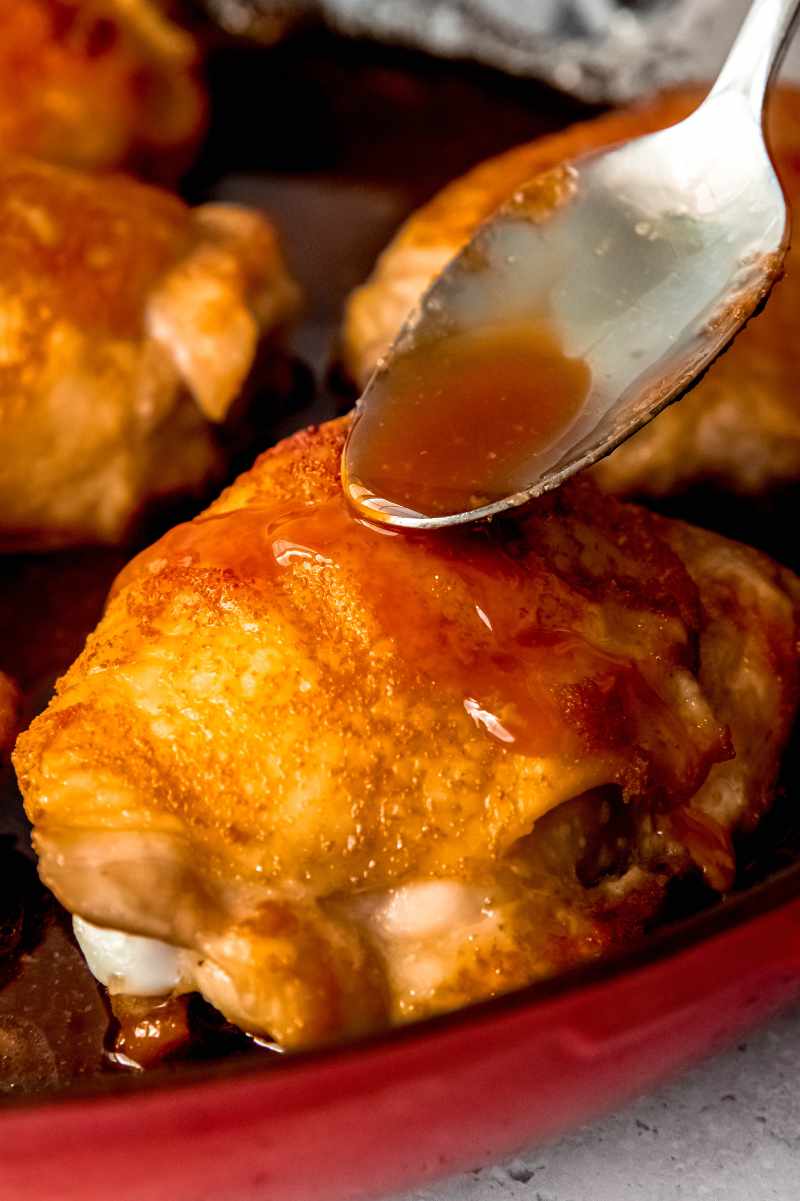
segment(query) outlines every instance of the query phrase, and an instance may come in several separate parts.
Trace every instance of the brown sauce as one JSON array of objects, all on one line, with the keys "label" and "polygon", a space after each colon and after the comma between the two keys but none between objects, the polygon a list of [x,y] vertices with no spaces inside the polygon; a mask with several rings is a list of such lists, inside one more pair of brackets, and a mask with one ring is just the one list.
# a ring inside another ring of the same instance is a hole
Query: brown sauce
[{"label": "brown sauce", "polygon": [[519,320],[442,337],[397,356],[388,372],[374,380],[365,405],[353,425],[346,453],[346,490],[359,508],[377,518],[389,508],[432,517],[472,510],[518,491],[530,483],[536,458],[569,428],[588,396],[592,373],[584,361],[566,356],[551,325],[544,320]]},{"label": "brown sauce", "polygon": [[115,996],[110,998],[116,1026],[112,1031],[109,1055],[111,1062],[121,1066],[149,1068],[175,1052],[185,1049],[191,1038],[188,1010],[188,998],[184,995],[161,999]]},{"label": "brown sauce", "polygon": [[[601,649],[590,635],[596,626],[593,601],[534,548],[524,525],[429,533],[397,533],[359,519],[341,494],[317,503],[302,505],[258,505],[202,518],[176,528],[132,562],[119,577],[117,591],[149,574],[159,592],[158,576],[167,569],[222,571],[233,586],[270,587],[270,605],[291,607],[290,619],[314,645],[330,643],[330,630],[343,628],[335,606],[353,598],[359,624],[366,618],[372,644],[384,637],[397,641],[391,669],[406,672],[403,685],[411,696],[417,688],[436,688],[444,711],[463,709],[465,732],[476,727],[500,748],[533,755],[577,755],[650,742],[649,727],[659,729],[676,720],[644,679],[633,659]],[[370,669],[367,650],[354,660],[342,651],[336,670],[351,672],[354,679],[338,683],[357,696],[363,674]],[[321,571],[327,575],[310,602],[306,583]]]}]

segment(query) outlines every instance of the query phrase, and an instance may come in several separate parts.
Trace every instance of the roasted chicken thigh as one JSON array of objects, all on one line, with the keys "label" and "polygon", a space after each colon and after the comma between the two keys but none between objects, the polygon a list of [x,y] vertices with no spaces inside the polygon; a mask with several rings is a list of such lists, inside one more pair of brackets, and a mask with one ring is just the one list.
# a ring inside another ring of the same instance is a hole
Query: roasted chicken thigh
[{"label": "roasted chicken thigh", "polygon": [[515,522],[468,533],[405,536],[366,526],[346,508],[337,474],[345,426],[339,422],[298,434],[261,457],[204,515],[171,531],[122,571],[101,622],[46,711],[19,740],[14,758],[45,881],[72,912],[91,966],[115,994],[160,996],[197,990],[240,1027],[298,1048],[439,1012],[519,986],[631,942],[660,907],[670,878],[694,868],[723,891],[733,878],[732,833],[753,825],[770,801],[797,698],[797,580],[754,551],[607,498],[585,477],[571,481]]},{"label": "roasted chicken thigh", "polygon": [[119,541],[145,502],[156,496],[196,489],[218,470],[221,454],[211,428],[223,420],[246,380],[262,338],[280,327],[294,309],[298,294],[285,269],[273,229],[261,215],[232,206],[208,205],[192,210],[175,197],[120,176],[92,176],[28,159],[0,156],[0,416],[4,449],[0,465],[0,549]]},{"label": "roasted chicken thigh", "polygon": [[159,0],[6,0],[0,7],[0,151],[20,153],[89,170],[123,166],[162,178],[174,178],[187,163],[204,125],[205,99],[195,75],[197,52],[193,37],[169,20]]},{"label": "roasted chicken thigh", "polygon": [[[797,387],[800,353],[794,327],[800,299],[800,250],[795,243],[787,256],[785,280],[775,289],[764,315],[754,321],[688,396],[667,410],[595,468],[600,486],[617,494],[658,496],[673,492],[704,479],[744,493],[754,493],[800,476],[800,393]],[[346,369],[361,388],[425,288],[486,217],[530,177],[587,152],[671,125],[688,115],[702,98],[702,91],[671,92],[649,103],[612,113],[520,147],[480,164],[411,216],[380,257],[370,279],[350,296],[342,334],[342,353]],[[769,118],[770,143],[789,202],[800,200],[800,90],[782,86],[772,95]]]}]

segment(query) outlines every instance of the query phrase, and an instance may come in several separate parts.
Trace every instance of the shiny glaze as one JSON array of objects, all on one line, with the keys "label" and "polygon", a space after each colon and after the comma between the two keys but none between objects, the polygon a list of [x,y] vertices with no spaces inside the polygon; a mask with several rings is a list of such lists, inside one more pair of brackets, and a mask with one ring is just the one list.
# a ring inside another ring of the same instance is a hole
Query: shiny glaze
[{"label": "shiny glaze", "polygon": [[[666,729],[680,745],[680,721],[649,681],[637,657],[644,651],[623,640],[613,650],[599,644],[590,579],[580,582],[563,569],[564,555],[574,556],[574,546],[547,546],[550,528],[558,539],[566,535],[558,517],[549,528],[551,502],[545,500],[531,521],[464,531],[443,531],[430,534],[392,531],[359,518],[340,494],[311,504],[260,503],[203,517],[176,528],[132,562],[117,579],[115,594],[148,573],[155,577],[172,567],[202,571],[219,570],[235,579],[274,591],[315,641],[327,638],[324,607],[300,608],[288,575],[300,572],[341,578],[343,589],[354,592],[375,626],[374,642],[382,635],[402,644],[406,675],[404,686],[413,691],[420,678],[444,691],[500,750],[569,758],[590,752],[616,753],[636,740],[656,762],[662,758],[659,741]],[[644,537],[640,553],[658,557],[672,596],[641,595],[636,602],[646,608],[671,608],[682,589],[692,588],[680,565],[665,548]],[[675,644],[668,652],[687,664],[688,647]],[[627,545],[644,534],[631,523]]]},{"label": "shiny glaze", "polygon": [[444,336],[415,346],[397,358],[391,371],[377,378],[367,405],[353,428],[348,448],[346,490],[378,519],[388,506],[433,515],[477,508],[523,488],[531,477],[532,461],[570,427],[589,391],[592,374],[584,361],[565,355],[554,330],[545,319],[535,321],[516,320]]},{"label": "shiny glaze", "polygon": [[108,1057],[115,1066],[145,1069],[153,1066],[167,1056],[184,1048],[188,1043],[191,1036],[186,996],[167,997],[154,1003],[152,998],[143,999],[122,996],[111,999],[115,1021],[108,1037]]}]

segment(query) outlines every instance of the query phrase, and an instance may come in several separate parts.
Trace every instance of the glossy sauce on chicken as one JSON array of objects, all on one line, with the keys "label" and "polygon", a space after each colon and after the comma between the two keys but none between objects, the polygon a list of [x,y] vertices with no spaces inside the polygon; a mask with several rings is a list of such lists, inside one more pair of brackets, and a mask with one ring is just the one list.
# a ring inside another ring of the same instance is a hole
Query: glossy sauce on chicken
[{"label": "glossy sauce on chicken", "polygon": [[[288,1047],[310,1046],[462,1005],[543,977],[636,936],[661,903],[667,877],[687,870],[698,836],[686,846],[671,834],[670,818],[680,806],[701,807],[704,832],[729,833],[744,805],[760,805],[792,713],[795,632],[792,601],[771,566],[749,553],[602,496],[588,479],[571,479],[514,519],[475,533],[399,534],[360,522],[342,497],[339,472],[345,422],[302,432],[261,457],[202,517],[171,532],[124,572],[97,632],[59,685],[56,699],[18,743],[15,762],[46,883],[85,926],[153,943],[147,954],[174,954],[165,993],[197,991],[232,1023]],[[130,1048],[144,1055],[157,1029],[138,1019],[122,1031]],[[147,962],[125,976],[122,992],[145,996]],[[764,604],[750,621],[741,596]],[[750,686],[752,663],[767,665]]]},{"label": "glossy sauce on chicken", "polygon": [[390,370],[375,380],[364,408],[358,414],[347,446],[345,487],[349,495],[378,519],[385,513],[398,511],[435,516],[478,508],[520,490],[530,483],[534,460],[571,426],[589,392],[592,372],[583,360],[566,356],[551,322],[516,320],[460,332],[415,346],[395,359]]},{"label": "glossy sauce on chicken", "polygon": [[[532,522],[498,524],[473,531],[400,532],[377,527],[357,516],[341,494],[308,504],[260,504],[201,518],[176,528],[131,563],[119,577],[115,592],[150,572],[155,575],[172,566],[204,572],[219,570],[269,590],[304,628],[310,641],[321,646],[336,633],[323,628],[319,614],[298,604],[297,579],[325,575],[328,588],[354,593],[385,639],[402,645],[409,693],[423,681],[457,704],[497,749],[535,756],[554,754],[570,759],[601,751],[612,754],[625,752],[633,738],[643,752],[640,764],[628,763],[624,785],[635,793],[647,786],[653,798],[675,789],[674,761],[662,760],[662,741],[682,745],[680,722],[651,679],[647,665],[639,663],[624,643],[600,645],[592,624],[592,580],[556,579],[551,570],[546,532]],[[689,584],[678,564],[667,557],[663,568],[677,590]],[[674,667],[689,667],[692,648],[679,644],[670,648]],[[682,775],[692,756],[678,755]]]}]

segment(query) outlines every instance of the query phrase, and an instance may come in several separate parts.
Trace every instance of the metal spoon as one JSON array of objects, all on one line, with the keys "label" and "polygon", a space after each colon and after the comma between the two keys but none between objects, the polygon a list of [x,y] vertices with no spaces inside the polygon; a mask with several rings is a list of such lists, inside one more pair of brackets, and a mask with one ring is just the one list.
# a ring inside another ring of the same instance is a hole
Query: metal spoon
[{"label": "metal spoon", "polygon": [[[526,503],[607,454],[690,388],[764,301],[780,273],[788,242],[788,210],[765,144],[762,124],[765,95],[800,10],[800,0],[755,0],[710,95],[690,117],[674,127],[575,162],[530,182],[486,223],[429,288],[360,398],[342,459],[345,493],[363,516],[396,526],[426,529],[484,519]],[[493,331],[523,331],[499,344],[529,352],[545,330],[549,344],[530,359],[530,405],[535,417],[549,403],[549,416],[531,438],[523,420],[519,440],[503,422],[510,386],[493,398],[491,360],[463,347]],[[559,355],[580,397],[570,396],[560,415],[553,407],[553,379],[558,383]],[[470,391],[478,363],[487,375],[480,410]],[[458,377],[461,396],[447,399],[447,379]],[[550,372],[549,392],[535,384]]]}]

